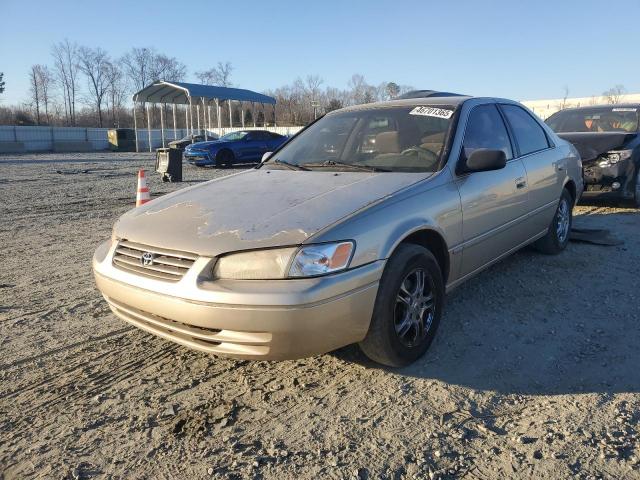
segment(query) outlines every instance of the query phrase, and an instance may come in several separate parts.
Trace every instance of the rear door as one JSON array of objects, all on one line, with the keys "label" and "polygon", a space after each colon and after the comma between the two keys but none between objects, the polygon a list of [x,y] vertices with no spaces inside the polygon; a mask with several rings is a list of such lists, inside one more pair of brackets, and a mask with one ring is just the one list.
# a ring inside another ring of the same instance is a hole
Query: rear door
[{"label": "rear door", "polygon": [[469,114],[465,130],[461,156],[468,158],[475,149],[499,149],[505,152],[507,160],[505,168],[493,171],[468,173],[457,175],[456,182],[460,193],[463,219],[463,246],[462,275],[470,274],[493,260],[518,246],[528,238],[518,224],[527,212],[528,191],[526,173],[521,160],[515,157],[511,140],[501,114],[495,104],[485,104],[474,107]]},{"label": "rear door", "polygon": [[526,110],[519,106],[511,104],[503,104],[499,106],[503,112],[514,138],[517,156],[521,159],[526,170],[529,187],[529,199],[531,207],[531,219],[523,226],[528,229],[531,237],[548,227],[556,209],[562,189],[567,167],[567,159],[559,153],[547,136],[542,127]]}]

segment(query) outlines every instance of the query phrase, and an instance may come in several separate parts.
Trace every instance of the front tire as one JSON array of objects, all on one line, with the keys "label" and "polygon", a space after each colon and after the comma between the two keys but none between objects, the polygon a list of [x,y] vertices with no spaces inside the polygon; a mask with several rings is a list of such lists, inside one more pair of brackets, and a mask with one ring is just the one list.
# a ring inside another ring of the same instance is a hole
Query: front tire
[{"label": "front tire", "polygon": [[221,150],[216,156],[216,168],[228,168],[233,164],[234,158],[233,152],[226,150]]},{"label": "front tire", "polygon": [[393,367],[402,367],[414,362],[426,352],[434,338],[441,317],[444,300],[444,283],[441,271],[437,261],[431,252],[423,247],[412,244],[401,244],[390,258],[382,275],[369,330],[364,340],[358,344],[367,357],[379,363]]},{"label": "front tire", "polygon": [[539,251],[546,254],[557,254],[564,250],[568,243],[572,224],[573,204],[573,196],[564,188],[554,216],[550,226],[546,235],[535,242],[533,246]]}]

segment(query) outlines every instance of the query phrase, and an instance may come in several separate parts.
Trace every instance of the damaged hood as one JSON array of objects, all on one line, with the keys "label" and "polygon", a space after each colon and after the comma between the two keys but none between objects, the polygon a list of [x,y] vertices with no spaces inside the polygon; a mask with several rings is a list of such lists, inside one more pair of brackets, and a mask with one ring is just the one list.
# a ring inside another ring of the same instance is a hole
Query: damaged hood
[{"label": "damaged hood", "polygon": [[580,154],[583,161],[590,161],[611,150],[618,150],[624,148],[626,144],[637,136],[637,133],[615,132],[578,132],[574,133],[556,133],[559,137],[573,144]]},{"label": "damaged hood", "polygon": [[159,198],[122,216],[113,229],[117,237],[153,246],[195,253],[206,256],[216,256],[230,251],[300,244],[319,231],[347,216],[393,194],[399,190],[429,177],[433,173],[391,173],[296,171],[261,168],[232,175],[187,188]]}]

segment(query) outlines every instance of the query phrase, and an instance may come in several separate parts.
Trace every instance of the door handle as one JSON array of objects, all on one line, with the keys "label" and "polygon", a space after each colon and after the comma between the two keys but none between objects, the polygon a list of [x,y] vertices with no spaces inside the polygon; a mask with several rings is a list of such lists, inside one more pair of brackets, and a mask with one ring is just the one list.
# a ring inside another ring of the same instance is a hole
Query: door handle
[{"label": "door handle", "polygon": [[527,183],[525,178],[524,177],[520,177],[516,179],[515,180],[516,188],[521,189],[526,187]]}]

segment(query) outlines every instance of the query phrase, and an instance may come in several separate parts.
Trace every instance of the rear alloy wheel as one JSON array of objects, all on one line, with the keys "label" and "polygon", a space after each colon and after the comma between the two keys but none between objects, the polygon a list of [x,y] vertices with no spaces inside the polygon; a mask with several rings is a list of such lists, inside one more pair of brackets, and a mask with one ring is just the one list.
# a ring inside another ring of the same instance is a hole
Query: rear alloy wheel
[{"label": "rear alloy wheel", "polygon": [[533,246],[539,251],[546,254],[557,254],[564,250],[568,244],[572,223],[573,198],[568,190],[564,189],[557,207],[556,212],[546,235],[535,242]]},{"label": "rear alloy wheel", "polygon": [[444,298],[444,285],[439,265],[429,250],[415,244],[401,244],[390,258],[381,279],[370,327],[366,337],[360,344],[362,351],[370,358],[379,363],[394,367],[400,367],[412,363],[424,354],[433,340],[440,320]]},{"label": "rear alloy wheel", "polygon": [[216,156],[216,168],[227,168],[231,166],[234,160],[234,156],[232,152],[228,150],[221,150]]}]

